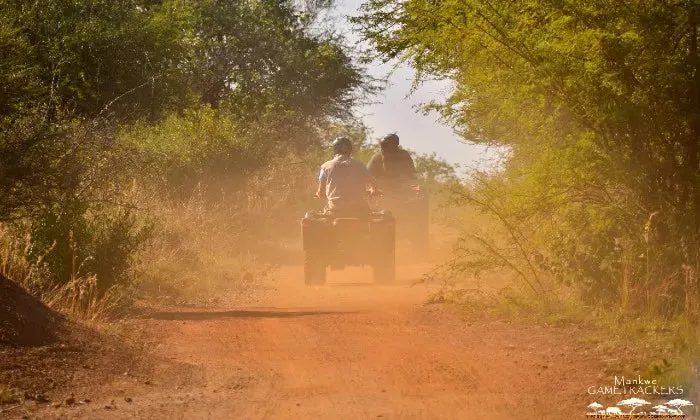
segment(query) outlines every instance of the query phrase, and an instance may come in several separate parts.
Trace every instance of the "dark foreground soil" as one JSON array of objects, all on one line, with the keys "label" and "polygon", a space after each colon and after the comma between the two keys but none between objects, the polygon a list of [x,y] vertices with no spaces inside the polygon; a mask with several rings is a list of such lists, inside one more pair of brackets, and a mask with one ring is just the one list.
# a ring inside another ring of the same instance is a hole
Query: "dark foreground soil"
[{"label": "dark foreground soil", "polygon": [[114,337],[105,335],[85,326],[72,322],[44,305],[18,285],[0,276],[0,390],[4,390],[0,404],[0,417],[21,417],[44,407],[57,407],[85,404],[85,397],[73,393],[77,389],[89,389],[126,374],[135,377],[153,372],[153,357],[148,356],[136,345],[129,345]]}]

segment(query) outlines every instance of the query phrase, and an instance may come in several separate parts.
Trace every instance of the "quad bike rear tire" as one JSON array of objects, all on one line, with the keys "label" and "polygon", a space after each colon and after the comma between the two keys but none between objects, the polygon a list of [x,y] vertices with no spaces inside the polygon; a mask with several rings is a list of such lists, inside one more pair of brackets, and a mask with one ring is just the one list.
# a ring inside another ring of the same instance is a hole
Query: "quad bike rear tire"
[{"label": "quad bike rear tire", "polygon": [[320,252],[307,251],[305,255],[304,268],[305,285],[322,285],[326,283],[326,264],[325,260]]},{"label": "quad bike rear tire", "polygon": [[390,284],[394,282],[396,275],[395,252],[395,233],[392,231],[385,240],[383,246],[379,246],[376,252],[374,264],[372,264],[373,268],[373,280],[375,284]]},{"label": "quad bike rear tire", "polygon": [[413,237],[411,239],[411,246],[414,257],[419,260],[423,260],[427,258],[430,252],[430,240],[429,233],[427,227],[420,226],[416,228],[416,232],[413,233]]},{"label": "quad bike rear tire", "polygon": [[413,225],[410,230],[410,241],[414,257],[420,260],[427,258],[430,250],[430,235],[429,231],[430,219],[429,203],[427,199],[417,202],[414,215],[415,217],[411,223]]}]

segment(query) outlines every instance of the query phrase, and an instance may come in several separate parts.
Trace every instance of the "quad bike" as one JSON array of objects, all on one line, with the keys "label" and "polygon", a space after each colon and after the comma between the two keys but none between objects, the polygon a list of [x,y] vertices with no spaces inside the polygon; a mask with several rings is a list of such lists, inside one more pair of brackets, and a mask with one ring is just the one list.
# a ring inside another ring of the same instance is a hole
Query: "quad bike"
[{"label": "quad bike", "polygon": [[407,182],[382,187],[384,194],[379,200],[379,205],[393,212],[397,221],[397,239],[409,241],[416,256],[426,256],[429,250],[429,232],[430,218],[428,193],[422,186]]},{"label": "quad bike", "polygon": [[301,222],[303,247],[305,252],[304,275],[306,285],[322,284],[326,282],[327,266],[332,270],[339,270],[347,266],[361,266],[370,265],[373,269],[374,283],[385,284],[392,283],[395,278],[395,220],[390,211],[371,211],[366,214],[356,215],[339,214],[326,211],[322,212],[306,212]]}]

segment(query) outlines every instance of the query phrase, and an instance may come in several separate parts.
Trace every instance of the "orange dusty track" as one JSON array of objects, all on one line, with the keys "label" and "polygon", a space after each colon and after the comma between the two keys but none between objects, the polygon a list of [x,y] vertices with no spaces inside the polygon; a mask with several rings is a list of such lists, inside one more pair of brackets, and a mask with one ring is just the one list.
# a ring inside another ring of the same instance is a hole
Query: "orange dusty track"
[{"label": "orange dusty track", "polygon": [[[597,364],[575,344],[573,331],[491,322],[466,323],[450,307],[423,304],[430,291],[429,286],[409,286],[425,267],[403,267],[399,269],[400,285],[375,286],[365,283],[370,277],[363,269],[330,274],[328,286],[304,287],[299,266],[281,269],[274,288],[256,305],[201,311],[163,311],[141,321],[146,334],[153,336],[153,362],[162,364],[148,381],[119,378],[97,390],[85,391],[94,394],[92,403],[75,408],[49,409],[45,415],[89,418],[226,419],[373,419],[380,418],[403,419],[557,419],[582,418],[587,404],[586,385],[596,383]],[[134,400],[124,403],[124,395]]]}]

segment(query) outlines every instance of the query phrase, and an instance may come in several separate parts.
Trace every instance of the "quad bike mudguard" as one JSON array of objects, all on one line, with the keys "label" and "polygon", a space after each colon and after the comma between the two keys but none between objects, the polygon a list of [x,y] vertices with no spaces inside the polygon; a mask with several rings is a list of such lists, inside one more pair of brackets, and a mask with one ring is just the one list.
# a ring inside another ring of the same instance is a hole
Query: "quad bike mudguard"
[{"label": "quad bike mudguard", "polygon": [[326,268],[341,269],[348,265],[355,266],[373,266],[375,282],[382,283],[393,282],[395,275],[395,224],[393,215],[389,212],[372,212],[366,217],[335,217],[333,213],[319,212],[308,212],[301,221],[303,246],[305,253],[305,280],[307,284],[325,284]]}]

